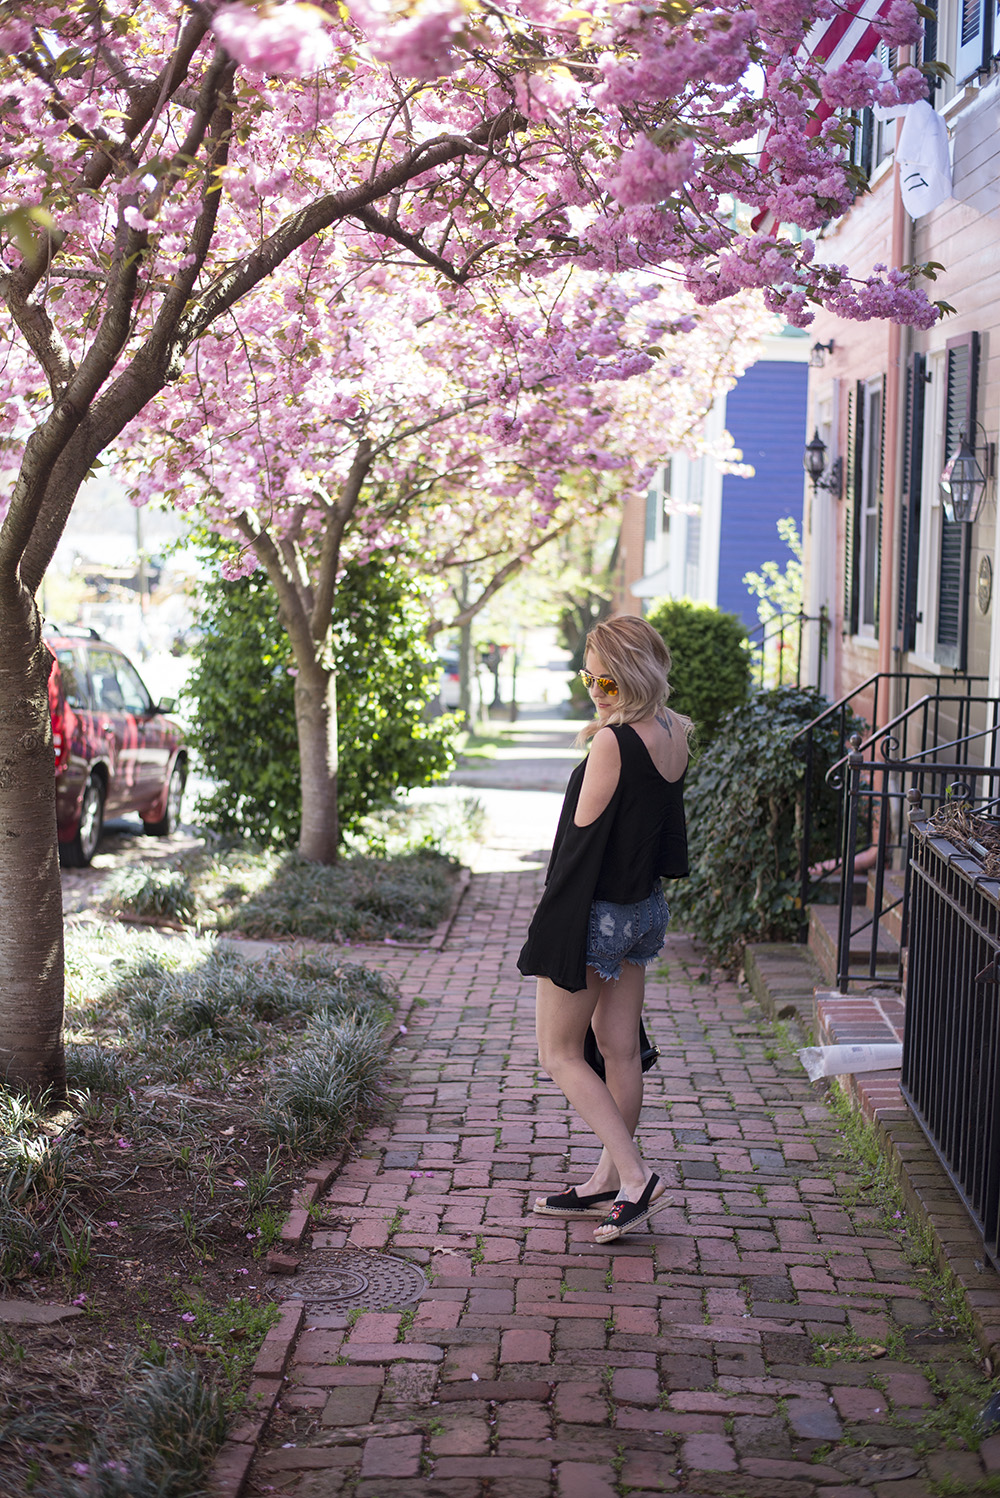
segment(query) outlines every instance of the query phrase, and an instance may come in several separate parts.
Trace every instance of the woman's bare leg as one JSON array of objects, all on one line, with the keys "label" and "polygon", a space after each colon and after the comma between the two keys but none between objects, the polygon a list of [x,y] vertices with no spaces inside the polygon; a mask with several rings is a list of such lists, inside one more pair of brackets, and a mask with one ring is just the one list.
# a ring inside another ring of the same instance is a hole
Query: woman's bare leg
[{"label": "woman's bare leg", "polygon": [[[630,1133],[634,1137],[640,1116],[643,1098],[643,1077],[639,1052],[639,1023],[643,1004],[645,968],[625,962],[621,978],[615,982],[602,981],[602,990],[591,1022],[605,1065],[607,1086]],[[590,1178],[577,1189],[583,1195],[619,1188],[620,1184],[617,1171],[608,1150],[604,1148],[598,1163]]]},{"label": "woman's bare leg", "polygon": [[[543,978],[538,979],[536,1006],[536,1028],[541,1066],[566,1096],[571,1105],[600,1140],[617,1175],[617,1182],[633,1201],[640,1196],[650,1176],[632,1139],[636,1120],[627,1121],[610,1089],[584,1061],[584,1040],[587,1027],[600,1005],[602,1012],[597,1023],[612,1047],[609,1077],[623,1093],[623,1100],[631,1115],[634,1111],[634,1091],[628,1065],[622,1062],[628,1048],[622,1041],[625,1029],[607,1023],[609,991],[614,988],[588,969],[588,987],[584,992],[572,994]],[[638,1036],[638,1012],[628,1019],[623,1009],[620,1022]]]}]

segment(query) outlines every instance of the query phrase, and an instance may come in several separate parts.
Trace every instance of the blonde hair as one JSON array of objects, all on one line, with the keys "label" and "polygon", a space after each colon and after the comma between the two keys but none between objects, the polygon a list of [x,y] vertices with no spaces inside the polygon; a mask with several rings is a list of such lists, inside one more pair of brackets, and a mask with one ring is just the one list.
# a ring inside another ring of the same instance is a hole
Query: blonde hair
[{"label": "blonde hair", "polygon": [[[598,623],[587,635],[585,653],[594,650],[619,688],[613,711],[605,721],[612,724],[624,724],[652,717],[665,706],[670,694],[668,677],[671,666],[670,652],[659,633],[644,619],[630,615],[618,615]],[[601,724],[596,721],[587,725],[578,735],[578,743],[583,744],[597,732]],[[681,718],[685,731],[690,727],[689,720]]]}]

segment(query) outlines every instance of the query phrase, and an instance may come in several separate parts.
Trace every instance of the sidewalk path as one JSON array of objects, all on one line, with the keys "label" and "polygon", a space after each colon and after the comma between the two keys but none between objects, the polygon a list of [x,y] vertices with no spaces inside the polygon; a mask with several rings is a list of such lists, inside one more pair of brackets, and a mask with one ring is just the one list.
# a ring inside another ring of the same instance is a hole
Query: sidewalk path
[{"label": "sidewalk path", "polygon": [[[532,986],[513,965],[542,878],[538,858],[522,858],[511,829],[476,874],[445,951],[371,953],[418,1000],[396,1055],[397,1105],[389,1125],[374,1130],[329,1193],[334,1228],[315,1233],[313,1248],[352,1246],[417,1262],[430,1280],[415,1308],[347,1315],[308,1311],[268,1445],[255,1462],[248,1491],[296,1498],[612,1498],[612,1494],[728,1495],[728,1498],[931,1498],[931,1494],[997,1492],[1000,1436],[986,1440],[978,1456],[958,1443],[956,1414],[982,1405],[981,1369],[970,1345],[947,1317],[928,1270],[908,1265],[899,1242],[901,1225],[875,1203],[850,1205],[842,1192],[851,1170],[839,1154],[837,1119],[736,985],[704,972],[698,952],[674,933],[652,967],[647,1023],[664,1052],[649,1076],[641,1131],[642,1150],[670,1184],[671,1206],[654,1219],[653,1228],[613,1245],[595,1246],[590,1223],[542,1219],[529,1212],[537,1193],[565,1188],[591,1170],[594,1148],[549,1080],[539,1075],[532,1032]],[[522,854],[550,837],[550,828],[525,826]]]}]

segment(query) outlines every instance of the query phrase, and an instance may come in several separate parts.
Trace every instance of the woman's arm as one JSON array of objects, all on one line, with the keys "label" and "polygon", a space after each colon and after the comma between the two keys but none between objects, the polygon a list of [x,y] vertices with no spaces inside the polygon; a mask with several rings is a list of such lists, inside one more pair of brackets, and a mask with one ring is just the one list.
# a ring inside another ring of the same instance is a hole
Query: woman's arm
[{"label": "woman's arm", "polygon": [[588,826],[597,820],[610,803],[618,784],[621,768],[621,759],[617,738],[610,727],[602,727],[592,739],[579,798],[574,816],[574,824],[579,827]]}]

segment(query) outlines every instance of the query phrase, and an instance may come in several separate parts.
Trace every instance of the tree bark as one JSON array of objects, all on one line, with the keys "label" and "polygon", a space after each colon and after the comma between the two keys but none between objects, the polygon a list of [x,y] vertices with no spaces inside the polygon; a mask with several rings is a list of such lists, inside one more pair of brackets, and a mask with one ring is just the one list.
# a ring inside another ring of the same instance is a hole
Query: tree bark
[{"label": "tree bark", "polygon": [[337,801],[338,785],[338,765],[336,675],[332,669],[317,664],[304,670],[300,665],[295,682],[295,710],[301,769],[301,822],[299,853],[304,859],[330,865],[337,861],[339,830]]},{"label": "tree bark", "polygon": [[47,687],[51,657],[40,639],[40,625],[34,601],[22,586],[13,598],[0,598],[0,842],[0,971],[3,975],[4,1024],[0,1039],[0,1077],[10,1087],[38,1095],[48,1090],[57,1097],[66,1090],[62,1035],[64,1000],[62,899],[57,847],[54,790],[55,766]]}]

